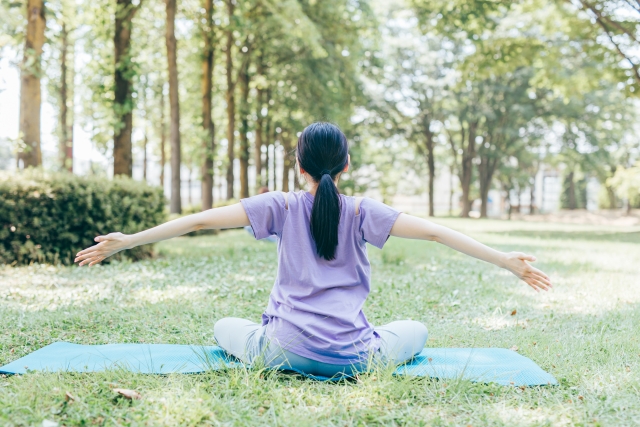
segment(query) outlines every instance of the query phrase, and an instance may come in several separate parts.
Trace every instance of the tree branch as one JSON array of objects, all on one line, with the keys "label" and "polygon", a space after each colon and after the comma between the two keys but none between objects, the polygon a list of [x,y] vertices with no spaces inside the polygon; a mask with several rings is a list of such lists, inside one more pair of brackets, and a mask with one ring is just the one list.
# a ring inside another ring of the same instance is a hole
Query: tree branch
[{"label": "tree branch", "polygon": [[[630,0],[624,0],[626,4],[627,4],[633,9],[639,13],[640,13],[640,0],[635,0],[637,1],[633,2]],[[637,2],[637,7],[636,5]]]},{"label": "tree branch", "polygon": [[[605,20],[606,23],[614,27],[623,33],[627,35],[638,44],[640,41],[637,36],[637,35],[632,32],[623,26],[619,23],[604,15],[591,4],[585,0],[580,0],[581,4],[587,9],[588,9],[595,15],[597,20],[600,20],[603,24]],[[606,30],[609,32],[611,30]]]},{"label": "tree branch", "polygon": [[[608,25],[609,24],[626,34],[633,40],[639,43],[640,42],[635,35],[631,34],[623,27],[618,23],[606,17],[591,4],[585,0],[580,0],[580,2],[584,8],[590,10],[595,15],[597,24],[601,27],[620,56],[629,63],[634,73],[634,77],[640,84],[640,70],[638,65],[634,63],[630,56],[625,53],[620,47],[619,43],[615,42],[613,38],[612,32]],[[567,2],[572,3],[571,0],[567,0]],[[639,4],[640,6],[640,0],[637,0]]]},{"label": "tree branch", "polygon": [[612,35],[603,22],[597,19],[597,21],[603,29],[611,42],[615,47],[617,51],[630,65],[634,73],[635,78],[640,84],[640,70],[637,64],[634,63],[631,58],[624,53],[620,47],[618,43],[615,42]]}]

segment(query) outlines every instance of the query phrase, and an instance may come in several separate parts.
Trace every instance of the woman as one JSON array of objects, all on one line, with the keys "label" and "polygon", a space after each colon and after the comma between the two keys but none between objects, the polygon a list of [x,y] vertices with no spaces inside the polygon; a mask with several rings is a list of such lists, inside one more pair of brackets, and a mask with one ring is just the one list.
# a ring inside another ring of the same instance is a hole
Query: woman
[{"label": "woman", "polygon": [[535,257],[518,252],[504,253],[490,248],[460,233],[420,218],[401,213],[386,205],[367,198],[340,195],[337,186],[340,174],[349,170],[348,142],[345,136],[335,125],[315,122],[303,131],[298,141],[296,153],[300,173],[308,183],[310,190],[292,193],[270,192],[244,199],[240,203],[183,217],[133,235],[118,233],[95,237],[98,244],[79,252],[75,261],[83,265],[94,265],[122,250],[171,238],[202,229],[225,229],[251,225],[256,240],[276,235],[278,239],[278,273],[261,324],[238,318],[223,318],[214,325],[214,336],[221,347],[246,363],[254,363],[260,356],[268,366],[292,369],[319,376],[349,375],[367,368],[370,361],[398,364],[409,360],[423,349],[427,338],[427,329],[422,323],[408,320],[392,322],[384,326],[372,327],[361,310],[370,290],[370,264],[367,257],[366,242],[382,249],[389,236],[436,241],[466,254],[507,269],[537,291],[552,288],[549,277],[527,263]]}]

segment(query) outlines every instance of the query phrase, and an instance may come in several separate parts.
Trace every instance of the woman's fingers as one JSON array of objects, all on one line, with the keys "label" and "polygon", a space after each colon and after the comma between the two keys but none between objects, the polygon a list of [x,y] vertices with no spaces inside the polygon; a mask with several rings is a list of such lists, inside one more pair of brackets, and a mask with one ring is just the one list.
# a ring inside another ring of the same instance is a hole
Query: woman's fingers
[{"label": "woman's fingers", "polygon": [[91,257],[93,257],[101,253],[99,252],[101,251],[95,250],[94,251],[86,253],[82,255],[76,257],[74,261],[75,262],[81,261]]},{"label": "woman's fingers", "polygon": [[550,279],[545,275],[534,272],[534,277],[538,280],[545,284],[547,287],[552,288],[553,286]]},{"label": "woman's fingers", "polygon": [[106,256],[102,255],[95,255],[93,256],[88,258],[80,262],[79,266],[88,265],[92,265],[106,258]]},{"label": "woman's fingers", "polygon": [[530,279],[527,278],[522,280],[526,281],[524,282],[526,283],[531,287],[537,292],[539,292],[540,291],[538,287],[536,286],[535,285]]},{"label": "woman's fingers", "polygon": [[95,253],[92,254],[89,254],[85,256],[81,259],[75,262],[77,262],[79,261],[78,265],[81,266],[85,265],[89,263],[94,259],[102,255]]},{"label": "woman's fingers", "polygon": [[89,266],[92,266],[100,262],[106,258],[105,256],[101,256],[95,259],[91,262],[90,261]]},{"label": "woman's fingers", "polygon": [[98,249],[104,248],[106,243],[102,242],[104,243],[99,243],[93,246],[91,246],[77,253],[79,254],[75,255],[78,256],[83,255],[87,253],[92,252]]},{"label": "woman's fingers", "polygon": [[525,280],[528,285],[538,292],[542,289],[540,287],[535,280],[531,278],[528,278]]},{"label": "woman's fingers", "polygon": [[551,280],[545,273],[527,263],[537,261],[534,256],[525,254],[520,252],[514,252],[513,251],[511,261],[512,266],[507,268],[518,277],[538,292],[541,290],[547,291],[553,287]]},{"label": "woman's fingers", "polygon": [[87,253],[95,250],[99,245],[96,245],[89,247],[81,251],[76,254],[76,257],[82,255],[86,254]]},{"label": "woman's fingers", "polygon": [[535,286],[539,289],[547,291],[550,287],[551,286],[546,285],[543,281],[538,278],[534,276],[527,276],[527,281],[530,285]]},{"label": "woman's fingers", "polygon": [[549,287],[552,287],[551,280],[545,273],[538,269],[534,267],[528,266],[528,273],[526,274],[533,276],[542,282]]},{"label": "woman's fingers", "polygon": [[533,272],[534,272],[544,277],[549,280],[550,280],[549,276],[547,275],[542,271],[534,267],[530,266],[529,266]]}]

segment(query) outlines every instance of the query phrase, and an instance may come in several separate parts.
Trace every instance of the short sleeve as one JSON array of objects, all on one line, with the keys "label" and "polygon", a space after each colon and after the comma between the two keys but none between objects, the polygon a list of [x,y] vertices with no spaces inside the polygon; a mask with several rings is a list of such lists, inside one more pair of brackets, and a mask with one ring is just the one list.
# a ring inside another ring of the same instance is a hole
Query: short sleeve
[{"label": "short sleeve", "polygon": [[400,212],[380,202],[365,197],[360,204],[360,214],[361,218],[360,227],[361,234],[364,240],[374,246],[382,249],[388,238],[391,230]]},{"label": "short sleeve", "polygon": [[265,193],[240,200],[248,217],[256,239],[263,239],[273,235],[281,235],[287,212],[285,208],[285,201],[283,193],[278,191]]}]

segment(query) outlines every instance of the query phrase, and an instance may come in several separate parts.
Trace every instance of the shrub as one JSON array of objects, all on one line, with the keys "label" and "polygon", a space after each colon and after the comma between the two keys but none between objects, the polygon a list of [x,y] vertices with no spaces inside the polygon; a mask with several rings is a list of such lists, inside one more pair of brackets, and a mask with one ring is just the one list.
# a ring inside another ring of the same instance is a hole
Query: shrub
[{"label": "shrub", "polygon": [[[81,177],[65,173],[48,173],[38,169],[17,173],[0,173],[0,264],[59,263],[72,265],[75,254],[80,250],[94,244],[94,236],[118,231],[129,234],[157,225],[165,220],[165,199],[161,188],[152,187],[140,182],[120,177],[111,180],[101,177]],[[126,257],[135,260],[152,255],[152,245],[147,245],[124,252]]]},{"label": "shrub", "polygon": [[633,167],[626,168],[619,166],[616,171],[613,177],[609,178],[607,183],[615,188],[616,193],[620,197],[628,200],[628,208],[640,208],[640,161]]}]

